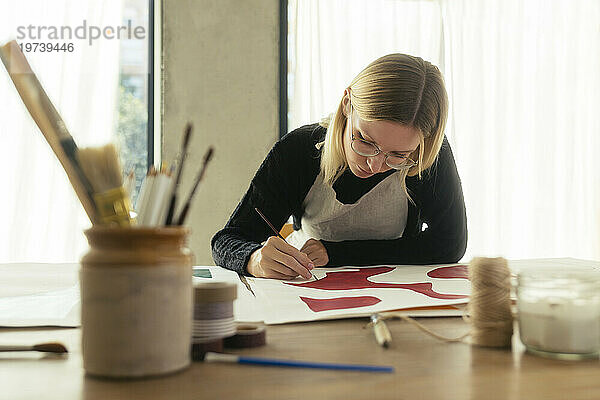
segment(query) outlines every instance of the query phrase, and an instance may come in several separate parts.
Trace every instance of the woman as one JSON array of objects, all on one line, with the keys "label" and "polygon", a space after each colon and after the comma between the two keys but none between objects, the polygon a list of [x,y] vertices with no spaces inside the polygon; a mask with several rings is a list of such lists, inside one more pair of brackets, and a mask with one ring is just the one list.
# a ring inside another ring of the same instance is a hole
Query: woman
[{"label": "woman", "polygon": [[[464,256],[467,240],[466,215],[461,185],[450,147],[443,133],[447,117],[448,102],[442,76],[437,67],[417,57],[401,54],[392,54],[377,59],[360,72],[344,92],[336,112],[325,123],[305,126],[292,131],[275,144],[255,175],[248,190],[226,225],[212,240],[213,257],[217,265],[258,277],[291,279],[299,275],[310,279],[310,270],[319,266],[454,263]],[[255,211],[255,207],[262,211],[278,230],[293,215],[294,230],[287,242],[277,237]]]}]

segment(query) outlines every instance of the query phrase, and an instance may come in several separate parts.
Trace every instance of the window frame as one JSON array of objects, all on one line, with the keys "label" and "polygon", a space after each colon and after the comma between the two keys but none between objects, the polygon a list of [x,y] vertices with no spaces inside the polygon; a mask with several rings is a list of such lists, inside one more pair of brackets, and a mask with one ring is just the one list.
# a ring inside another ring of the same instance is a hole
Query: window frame
[{"label": "window frame", "polygon": [[149,0],[149,14],[148,25],[149,29],[148,46],[148,79],[147,83],[148,89],[147,118],[147,166],[160,164],[161,160],[161,150],[162,112],[163,108],[162,101],[162,69],[161,65],[162,61],[162,13],[163,1]]},{"label": "window frame", "polygon": [[288,82],[287,76],[288,72],[288,54],[287,50],[288,42],[288,0],[279,0],[279,14],[280,18],[279,31],[279,137],[281,138],[287,133],[288,127],[288,92],[287,88]]}]

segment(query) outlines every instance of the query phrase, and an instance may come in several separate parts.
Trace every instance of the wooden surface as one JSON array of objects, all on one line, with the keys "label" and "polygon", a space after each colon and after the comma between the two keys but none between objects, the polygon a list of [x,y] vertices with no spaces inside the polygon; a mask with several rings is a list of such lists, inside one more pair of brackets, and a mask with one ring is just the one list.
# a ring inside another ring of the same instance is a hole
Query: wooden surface
[{"label": "wooden surface", "polygon": [[[461,343],[442,343],[422,333],[412,326],[398,320],[387,322],[393,336],[392,348],[386,349],[377,346],[371,329],[363,329],[367,319],[342,320],[273,326],[268,327],[267,346],[236,352],[240,354],[336,362],[393,365],[397,372],[389,374],[279,368],[241,365],[194,363],[188,370],[166,377],[133,381],[105,381],[85,376],[82,366],[79,329],[0,329],[0,344],[34,343],[58,340],[69,346],[70,354],[65,359],[34,354],[0,353],[0,399],[193,399],[486,399],[600,399],[600,364],[598,360],[575,362],[549,360],[525,353],[518,339],[513,339],[513,350],[498,350],[472,347]],[[419,320],[438,332],[451,336],[463,333],[466,327],[460,318],[432,318]]]}]

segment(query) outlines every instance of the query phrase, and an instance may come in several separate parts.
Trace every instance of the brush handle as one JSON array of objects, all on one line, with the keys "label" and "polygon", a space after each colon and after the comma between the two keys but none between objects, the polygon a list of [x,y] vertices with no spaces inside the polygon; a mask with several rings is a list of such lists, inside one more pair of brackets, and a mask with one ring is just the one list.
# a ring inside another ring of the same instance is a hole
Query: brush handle
[{"label": "brush handle", "polygon": [[187,216],[190,206],[190,202],[187,202],[181,212],[177,221],[177,225],[181,226],[182,225],[183,225]]},{"label": "brush handle", "polygon": [[199,184],[201,181],[206,170],[208,163],[212,159],[213,149],[211,145],[207,151],[204,157],[203,163],[199,172],[196,178],[192,189],[185,204],[183,209],[180,214],[177,220],[177,225],[183,225],[190,207],[191,203]]},{"label": "brush handle", "polygon": [[379,345],[385,348],[389,347],[392,340],[391,334],[386,324],[382,318],[378,314],[374,314],[371,316],[371,320],[376,340]]},{"label": "brush handle", "polygon": [[320,369],[341,370],[361,371],[366,372],[385,372],[390,373],[394,371],[394,367],[384,366],[361,365],[351,364],[343,364],[329,363],[311,362],[288,360],[240,356],[238,363],[243,364],[253,364],[273,366]]},{"label": "brush handle", "polygon": [[[173,193],[170,199],[166,218],[164,222],[164,225],[171,225],[173,220],[175,208],[177,200],[177,196],[176,193]],[[162,225],[162,221],[160,221],[159,224]]]},{"label": "brush handle", "polygon": [[171,193],[170,202],[168,206],[167,216],[165,221],[165,225],[172,225],[173,223],[174,214],[177,200],[177,193],[179,189],[180,182],[183,170],[184,163],[186,159],[188,149],[192,130],[192,126],[191,123],[187,123],[185,131],[181,151],[180,160],[177,167],[174,185],[173,185]]},{"label": "brush handle", "polygon": [[94,224],[98,223],[96,207],[90,194],[91,188],[80,167],[73,153],[76,147],[73,139],[66,129],[65,125],[27,61],[17,42],[14,40],[0,47],[0,58],[5,66],[24,104],[43,135],[66,172],[67,176],[86,212],[90,220]]},{"label": "brush handle", "polygon": [[285,241],[285,239],[280,233],[271,223],[261,211],[256,207],[255,206],[255,210],[264,221],[271,229],[275,234],[277,236],[283,240]]},{"label": "brush handle", "polygon": [[205,356],[205,361],[217,361],[244,364],[285,367],[318,369],[341,370],[359,371],[366,372],[383,372],[390,373],[394,372],[394,368],[389,366],[382,366],[347,364],[328,363],[301,361],[255,357],[242,356],[227,354],[207,352]]},{"label": "brush handle", "polygon": [[83,187],[88,194],[90,198],[92,197],[94,192],[92,188],[91,184],[81,168],[81,165],[77,157],[78,148],[73,138],[69,134],[68,136],[60,140],[61,145],[65,154],[70,161],[73,165],[75,172],[78,176],[80,180]]},{"label": "brush handle", "polygon": [[4,352],[23,351],[34,351],[33,346],[21,345],[0,345],[0,352]]}]

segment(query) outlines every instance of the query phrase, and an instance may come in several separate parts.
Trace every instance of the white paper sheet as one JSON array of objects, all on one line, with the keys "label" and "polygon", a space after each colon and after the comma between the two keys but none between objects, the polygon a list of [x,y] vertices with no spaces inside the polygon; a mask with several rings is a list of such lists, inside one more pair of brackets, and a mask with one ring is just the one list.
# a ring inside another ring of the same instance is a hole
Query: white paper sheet
[{"label": "white paper sheet", "polygon": [[53,264],[25,263],[21,264],[0,264],[0,327],[26,327],[45,326],[76,327],[80,326],[80,299],[78,281],[77,277],[79,265],[75,263],[63,264]]},{"label": "white paper sheet", "polygon": [[9,327],[56,326],[67,327],[76,327],[80,326],[80,298],[79,285],[66,289],[53,291],[32,295],[8,297],[0,299],[0,326]]},{"label": "white paper sheet", "polygon": [[[264,311],[265,323],[270,324],[365,316],[377,312],[416,307],[441,306],[464,304],[468,299],[470,284],[466,276],[466,267],[462,264],[455,265],[417,266],[386,266],[327,268],[313,270],[315,280],[297,279],[293,281],[282,281],[267,279],[249,278],[250,285],[256,295],[257,303]],[[433,277],[426,275],[434,271],[459,272],[460,277]],[[437,315],[461,315],[461,310],[435,310]],[[294,284],[308,284],[315,281],[320,283],[316,285],[328,288],[294,286]],[[419,315],[428,314],[427,310],[415,310],[406,312],[410,315]],[[358,286],[378,286],[378,284],[387,285],[391,287],[355,287]],[[348,285],[343,282],[354,282]]]}]

